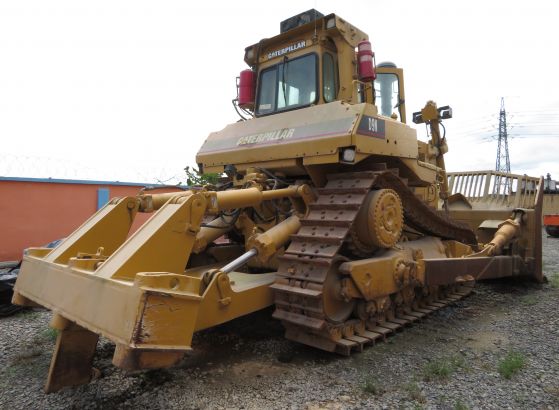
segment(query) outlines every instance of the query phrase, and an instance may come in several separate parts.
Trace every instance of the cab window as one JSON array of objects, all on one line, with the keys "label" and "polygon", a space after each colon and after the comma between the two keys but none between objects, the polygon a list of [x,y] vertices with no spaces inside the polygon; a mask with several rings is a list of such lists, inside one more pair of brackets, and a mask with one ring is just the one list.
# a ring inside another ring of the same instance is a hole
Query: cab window
[{"label": "cab window", "polygon": [[322,68],[323,78],[323,95],[324,101],[328,103],[336,100],[338,87],[338,80],[335,60],[332,54],[326,52],[323,56]]},{"label": "cab window", "polygon": [[398,120],[401,120],[400,109],[399,84],[398,75],[391,73],[377,73],[377,77],[374,82],[375,90],[375,104],[379,110],[380,114],[384,116],[390,117],[394,114],[396,114]]},{"label": "cab window", "polygon": [[314,53],[290,60],[286,58],[282,62],[264,70],[260,73],[258,98],[256,113],[258,115],[262,115],[289,110],[306,106],[316,103],[318,94],[317,89],[317,57]]}]

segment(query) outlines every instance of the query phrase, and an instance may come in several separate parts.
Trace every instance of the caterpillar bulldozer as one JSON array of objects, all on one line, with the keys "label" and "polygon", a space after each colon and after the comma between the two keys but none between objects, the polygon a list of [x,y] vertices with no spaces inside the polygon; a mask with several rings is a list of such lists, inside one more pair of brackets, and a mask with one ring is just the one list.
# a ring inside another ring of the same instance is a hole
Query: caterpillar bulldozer
[{"label": "caterpillar bulldozer", "polygon": [[[447,175],[444,160],[447,144],[442,122],[452,117],[452,110],[430,101],[411,117],[414,123],[427,125],[429,141],[419,141],[415,129],[407,125],[403,70],[390,63],[376,64],[368,35],[335,14],[324,15],[313,9],[281,22],[281,33],[245,48],[244,59],[249,68],[237,78],[238,94],[234,104],[242,119],[208,136],[195,158],[201,172],[222,175],[218,184],[191,187],[184,192],[154,193],[142,192],[134,197],[114,198],[54,249],[32,248],[25,257],[14,289],[13,303],[26,306],[43,306],[53,311],[51,326],[59,331],[46,386],[46,392],[90,382],[94,355],[100,334],[116,344],[113,364],[128,371],[175,366],[191,348],[194,333],[274,305],[273,319],[282,321],[287,339],[346,356],[467,295],[476,280],[523,275],[542,281],[541,250],[542,180],[518,175],[484,172]],[[137,212],[153,214],[136,232],[129,232]]]}]

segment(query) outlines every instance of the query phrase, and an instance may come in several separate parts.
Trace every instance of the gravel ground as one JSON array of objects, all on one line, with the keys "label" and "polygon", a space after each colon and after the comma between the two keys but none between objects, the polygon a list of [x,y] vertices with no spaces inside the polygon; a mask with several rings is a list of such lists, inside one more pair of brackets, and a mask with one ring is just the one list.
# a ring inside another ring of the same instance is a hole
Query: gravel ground
[{"label": "gravel ground", "polygon": [[[128,375],[110,364],[114,348],[107,340],[101,340],[94,365],[101,370],[102,376],[88,385],[47,395],[42,390],[48,368],[55,335],[48,328],[50,312],[34,309],[0,321],[0,408],[178,408],[183,409],[228,408],[263,409],[273,408],[342,409],[360,408],[383,409],[470,409],[479,408],[559,409],[559,286],[559,265],[559,239],[544,237],[544,270],[551,282],[543,285],[513,280],[477,284],[473,295],[432,315],[428,318],[362,353],[346,358],[325,353],[283,340],[281,325],[270,318],[271,311],[264,311],[197,335],[193,344],[194,352],[177,368]],[[499,367],[511,353],[523,366],[508,379],[500,374]]]}]

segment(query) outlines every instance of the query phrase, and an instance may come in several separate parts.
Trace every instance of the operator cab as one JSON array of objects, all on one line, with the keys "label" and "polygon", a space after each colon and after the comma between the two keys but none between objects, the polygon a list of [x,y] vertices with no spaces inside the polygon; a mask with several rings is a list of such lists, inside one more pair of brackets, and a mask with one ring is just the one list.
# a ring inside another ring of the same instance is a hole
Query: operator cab
[{"label": "operator cab", "polygon": [[405,122],[405,115],[403,89],[403,72],[391,63],[385,63],[375,67],[373,53],[366,34],[334,14],[326,16],[316,10],[312,9],[280,23],[280,34],[272,38],[263,40],[245,49],[245,61],[252,69],[243,71],[239,77],[237,106],[245,115],[258,117],[270,115],[340,100],[355,104],[364,102],[377,105],[380,114],[400,121]]}]

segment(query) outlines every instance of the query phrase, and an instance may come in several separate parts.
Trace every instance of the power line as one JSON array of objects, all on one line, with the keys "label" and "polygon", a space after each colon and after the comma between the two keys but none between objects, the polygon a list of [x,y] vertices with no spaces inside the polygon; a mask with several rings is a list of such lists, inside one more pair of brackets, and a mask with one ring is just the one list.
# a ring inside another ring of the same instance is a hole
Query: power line
[{"label": "power line", "polygon": [[83,159],[79,161],[66,158],[60,158],[45,156],[37,156],[26,154],[18,154],[0,153],[0,176],[6,177],[69,179],[87,180],[120,181],[152,183],[158,183],[162,181],[170,185],[180,183],[186,184],[186,176],[182,170],[183,166],[170,164],[142,163],[140,167],[134,160],[113,162],[109,160],[105,161],[94,160],[90,161]]}]

